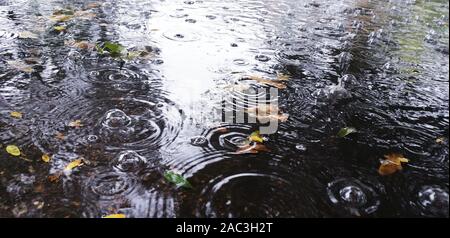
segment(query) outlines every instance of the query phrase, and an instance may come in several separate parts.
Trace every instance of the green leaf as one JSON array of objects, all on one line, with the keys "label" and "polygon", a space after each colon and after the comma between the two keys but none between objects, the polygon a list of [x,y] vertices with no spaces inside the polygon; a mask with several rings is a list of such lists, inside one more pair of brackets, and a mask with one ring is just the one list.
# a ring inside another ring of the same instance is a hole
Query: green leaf
[{"label": "green leaf", "polygon": [[264,141],[264,140],[260,134],[260,131],[256,131],[254,132],[249,136],[249,140],[252,142],[254,142],[263,143]]},{"label": "green leaf", "polygon": [[105,42],[104,45],[103,50],[104,50],[108,51],[111,55],[112,56],[120,56],[124,53],[125,49],[122,45],[114,43],[109,42]]},{"label": "green leaf", "polygon": [[350,134],[357,132],[357,130],[355,128],[351,127],[346,127],[342,128],[338,133],[337,136],[341,138],[345,137]]},{"label": "green leaf", "polygon": [[175,184],[179,187],[192,188],[192,186],[187,179],[183,177],[183,176],[172,171],[166,171],[164,175],[165,178],[170,182]]},{"label": "green leaf", "polygon": [[98,44],[97,43],[95,47],[96,49],[100,54],[104,54],[104,49]]}]

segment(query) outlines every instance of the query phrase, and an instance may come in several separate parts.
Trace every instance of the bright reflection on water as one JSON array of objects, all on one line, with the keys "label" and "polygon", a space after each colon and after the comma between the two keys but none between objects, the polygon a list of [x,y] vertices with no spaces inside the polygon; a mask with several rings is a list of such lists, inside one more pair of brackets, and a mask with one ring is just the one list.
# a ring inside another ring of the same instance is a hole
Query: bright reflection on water
[{"label": "bright reflection on water", "polygon": [[[166,0],[58,1],[0,0],[0,205],[0,217],[99,217],[114,212],[132,217],[448,217],[449,50],[448,1],[435,0],[377,1],[364,0],[316,1],[277,0],[209,1]],[[264,137],[265,150],[255,154],[238,154],[238,150],[259,126],[252,123],[220,123],[222,99],[238,107],[255,102],[268,84],[252,80],[251,76],[276,79],[288,74],[289,80],[283,82],[277,98],[270,98],[288,118],[280,123],[276,133]],[[391,152],[401,153],[410,160],[401,171],[389,176],[380,176],[377,172],[382,156]],[[121,59],[100,55],[94,46],[107,41],[119,43],[130,51],[144,51],[145,55]],[[177,171],[191,182],[193,189],[177,188],[163,177],[167,170]],[[75,14],[68,21],[56,22],[49,18],[59,9],[72,9]],[[354,127],[359,131],[346,138],[336,138],[337,131],[346,126]],[[19,158],[8,155],[4,149],[8,145],[19,145],[23,155]],[[70,171],[64,170],[68,163],[82,157],[85,164]],[[47,164],[40,159],[44,153],[52,156]],[[11,117],[11,111],[22,112],[22,118]],[[65,30],[55,30],[54,26],[64,26]]]}]

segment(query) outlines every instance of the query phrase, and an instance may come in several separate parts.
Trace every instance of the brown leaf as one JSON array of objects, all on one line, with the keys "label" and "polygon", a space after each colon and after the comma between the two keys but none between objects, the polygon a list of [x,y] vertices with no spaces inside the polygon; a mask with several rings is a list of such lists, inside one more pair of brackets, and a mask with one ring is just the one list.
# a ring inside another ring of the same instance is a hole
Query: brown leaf
[{"label": "brown leaf", "polygon": [[279,89],[285,89],[286,87],[286,85],[282,82],[284,81],[274,80],[263,78],[259,76],[247,76],[243,78],[245,79],[243,80],[247,79],[255,81],[261,84],[265,84],[266,85],[275,87]]},{"label": "brown leaf", "polygon": [[251,144],[240,147],[239,148],[236,152],[238,154],[256,154],[260,152],[270,152],[270,151],[265,145],[257,143],[253,144]]},{"label": "brown leaf", "polygon": [[47,177],[49,181],[53,183],[58,182],[61,176],[61,173],[58,173],[50,175]]},{"label": "brown leaf", "polygon": [[257,106],[246,109],[246,111],[250,116],[255,117],[260,121],[279,121],[284,122],[288,121],[289,115],[285,113],[281,113],[278,107],[274,105],[260,104]]},{"label": "brown leaf", "polygon": [[64,134],[60,132],[58,132],[55,134],[55,138],[56,138],[60,140],[65,140],[66,138]]}]

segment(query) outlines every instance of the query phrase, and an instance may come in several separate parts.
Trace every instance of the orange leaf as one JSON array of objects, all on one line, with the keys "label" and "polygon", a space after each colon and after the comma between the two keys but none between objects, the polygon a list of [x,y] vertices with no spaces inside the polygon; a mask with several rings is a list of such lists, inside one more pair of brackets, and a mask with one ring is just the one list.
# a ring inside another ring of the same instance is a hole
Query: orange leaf
[{"label": "orange leaf", "polygon": [[402,163],[406,163],[410,161],[403,156],[403,155],[395,153],[394,153],[383,156],[387,159],[382,161],[380,166],[378,170],[378,173],[383,176],[394,174],[396,172],[402,170]]}]

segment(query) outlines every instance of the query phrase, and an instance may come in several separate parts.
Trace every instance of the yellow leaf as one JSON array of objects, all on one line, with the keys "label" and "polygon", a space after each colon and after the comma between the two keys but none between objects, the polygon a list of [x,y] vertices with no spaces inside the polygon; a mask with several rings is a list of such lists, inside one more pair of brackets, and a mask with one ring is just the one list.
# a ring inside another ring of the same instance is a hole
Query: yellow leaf
[{"label": "yellow leaf", "polygon": [[45,155],[42,155],[41,159],[45,162],[48,163],[51,159],[51,157],[47,154],[43,154]]},{"label": "yellow leaf", "polygon": [[62,26],[56,26],[53,28],[57,31],[62,31],[66,30],[66,27]]},{"label": "yellow leaf", "polygon": [[81,120],[76,120],[74,121],[73,121],[69,123],[69,127],[79,128],[83,126],[83,123],[82,125]]},{"label": "yellow leaf", "polygon": [[17,146],[13,145],[8,145],[6,148],[7,153],[9,153],[11,155],[15,156],[19,156],[21,155],[21,151],[20,150]]},{"label": "yellow leaf", "polygon": [[81,159],[77,159],[71,162],[66,166],[64,170],[67,171],[69,171],[79,166],[83,165],[83,160]]},{"label": "yellow leaf", "polygon": [[263,143],[264,141],[263,137],[261,136],[259,131],[257,131],[253,132],[249,137],[249,141],[251,142],[254,142]]},{"label": "yellow leaf", "polygon": [[111,215],[106,215],[101,218],[126,218],[126,215],[124,214],[109,214]]},{"label": "yellow leaf", "polygon": [[23,115],[22,114],[22,113],[16,111],[12,111],[11,113],[10,111],[10,115],[13,117],[21,119]]}]

